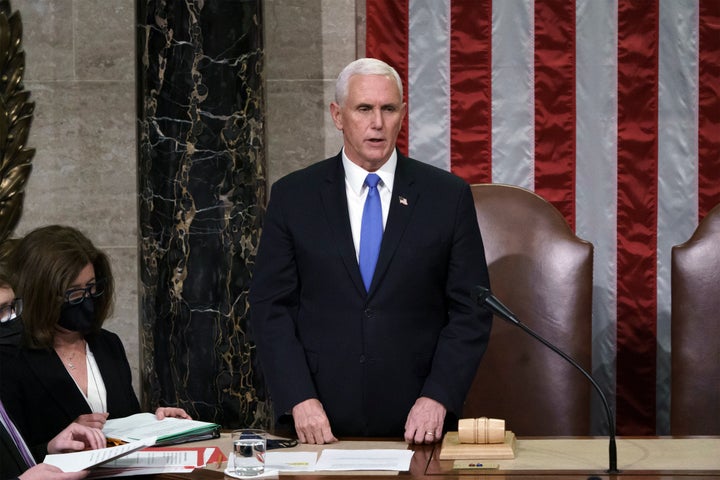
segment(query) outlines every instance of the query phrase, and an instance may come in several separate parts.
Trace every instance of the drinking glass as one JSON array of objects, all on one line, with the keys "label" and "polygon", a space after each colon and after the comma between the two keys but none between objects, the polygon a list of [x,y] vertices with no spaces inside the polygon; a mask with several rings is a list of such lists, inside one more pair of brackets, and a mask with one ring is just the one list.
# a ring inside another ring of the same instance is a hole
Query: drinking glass
[{"label": "drinking glass", "polygon": [[235,473],[240,476],[255,476],[264,473],[267,436],[265,431],[257,429],[240,429],[232,432],[231,436],[233,444],[233,450],[231,454],[233,458],[234,468]]}]

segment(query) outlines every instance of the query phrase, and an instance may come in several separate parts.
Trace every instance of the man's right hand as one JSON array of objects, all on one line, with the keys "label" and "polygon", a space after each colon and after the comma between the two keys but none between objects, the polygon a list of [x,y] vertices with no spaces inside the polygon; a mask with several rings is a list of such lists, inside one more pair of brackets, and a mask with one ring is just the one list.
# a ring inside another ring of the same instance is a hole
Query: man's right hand
[{"label": "man's right hand", "polygon": [[292,411],[296,432],[301,443],[314,444],[323,444],[336,442],[337,440],[332,433],[329,421],[321,403],[318,399],[312,398],[300,403],[294,406]]},{"label": "man's right hand", "polygon": [[86,470],[78,472],[71,472],[65,473],[57,467],[42,463],[30,468],[19,477],[19,480],[76,480],[84,478],[90,473]]},{"label": "man's right hand", "polygon": [[48,453],[54,454],[59,453],[78,451],[89,449],[94,450],[106,447],[106,438],[101,430],[76,423],[72,423],[64,429],[49,442],[47,446]]}]

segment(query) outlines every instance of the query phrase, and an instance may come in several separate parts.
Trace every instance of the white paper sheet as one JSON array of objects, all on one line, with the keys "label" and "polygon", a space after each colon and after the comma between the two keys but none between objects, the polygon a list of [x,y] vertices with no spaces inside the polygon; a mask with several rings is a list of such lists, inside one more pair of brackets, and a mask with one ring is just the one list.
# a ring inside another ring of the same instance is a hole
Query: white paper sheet
[{"label": "white paper sheet", "polygon": [[290,452],[274,451],[266,453],[266,469],[271,469],[284,472],[303,471],[314,471],[316,466],[317,452]]},{"label": "white paper sheet", "polygon": [[315,466],[315,471],[377,470],[408,471],[411,459],[414,452],[410,450],[384,449],[355,450],[328,449],[323,450]]},{"label": "white paper sheet", "polygon": [[51,454],[46,456],[43,462],[56,466],[65,472],[75,472],[87,469],[98,465],[124,456],[130,454],[135,451],[155,444],[156,438],[153,437],[114,447],[61,454]]}]

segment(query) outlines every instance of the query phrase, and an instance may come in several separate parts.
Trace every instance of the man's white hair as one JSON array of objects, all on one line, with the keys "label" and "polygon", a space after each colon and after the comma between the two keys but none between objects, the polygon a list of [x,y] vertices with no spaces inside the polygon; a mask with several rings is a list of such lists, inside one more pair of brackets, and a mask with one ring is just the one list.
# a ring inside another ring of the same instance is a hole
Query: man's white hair
[{"label": "man's white hair", "polygon": [[392,66],[380,60],[373,58],[360,58],[347,65],[340,73],[336,81],[335,94],[335,100],[337,104],[342,106],[348,95],[348,86],[350,78],[355,75],[382,75],[392,79],[396,82],[402,102],[403,90],[402,82],[398,73]]}]

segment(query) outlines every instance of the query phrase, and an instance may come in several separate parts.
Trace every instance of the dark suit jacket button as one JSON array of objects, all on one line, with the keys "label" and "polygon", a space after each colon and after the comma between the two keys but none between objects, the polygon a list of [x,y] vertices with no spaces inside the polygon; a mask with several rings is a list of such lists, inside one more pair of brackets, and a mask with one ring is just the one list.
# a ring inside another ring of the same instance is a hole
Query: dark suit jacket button
[{"label": "dark suit jacket button", "polygon": [[366,358],[365,355],[361,355],[359,359],[360,363],[360,364],[364,364],[366,362]]}]

